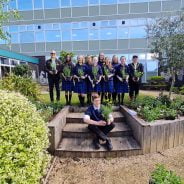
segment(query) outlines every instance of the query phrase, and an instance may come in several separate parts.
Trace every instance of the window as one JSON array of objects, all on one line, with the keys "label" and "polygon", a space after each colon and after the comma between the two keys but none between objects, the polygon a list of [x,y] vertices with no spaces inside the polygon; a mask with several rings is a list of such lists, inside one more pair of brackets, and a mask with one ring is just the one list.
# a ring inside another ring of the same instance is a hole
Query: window
[{"label": "window", "polygon": [[12,33],[11,36],[11,43],[19,43],[19,38],[18,33]]},{"label": "window", "polygon": [[27,30],[29,31],[33,31],[34,29],[34,25],[27,25]]},{"label": "window", "polygon": [[8,9],[17,9],[16,0],[13,0],[9,1],[8,5]]},{"label": "window", "polygon": [[43,1],[41,0],[36,0],[32,1],[34,2],[34,9],[43,9]]},{"label": "window", "polygon": [[148,2],[150,0],[130,0],[130,3],[135,3]]},{"label": "window", "polygon": [[158,66],[158,62],[156,61],[148,61],[147,64],[147,72],[157,72]]},{"label": "window", "polygon": [[117,29],[115,28],[103,28],[101,29],[100,30],[100,39],[103,40],[117,39]]},{"label": "window", "polygon": [[100,4],[108,4],[106,5],[111,4],[116,4],[117,2],[117,0],[100,0]]},{"label": "window", "polygon": [[21,25],[20,27],[19,25],[19,30],[20,32],[25,31],[27,30],[25,25]]},{"label": "window", "polygon": [[118,3],[121,4],[125,3],[129,3],[129,0],[118,0]]},{"label": "window", "polygon": [[92,29],[90,30],[89,31],[89,40],[98,40],[99,38],[99,30],[97,29]]},{"label": "window", "polygon": [[86,29],[80,29],[78,30],[73,30],[72,33],[72,40],[77,41],[75,40],[80,41],[88,40],[88,30]]},{"label": "window", "polygon": [[89,5],[98,5],[99,4],[99,0],[89,0]]},{"label": "window", "polygon": [[63,31],[62,34],[62,41],[71,41],[71,31]]},{"label": "window", "polygon": [[9,26],[9,32],[18,32],[18,26]]},{"label": "window", "polygon": [[60,30],[60,24],[58,23],[54,23],[53,25],[53,29],[56,30]]},{"label": "window", "polygon": [[20,33],[20,43],[33,43],[34,41],[34,32],[24,32]]},{"label": "window", "polygon": [[61,7],[69,7],[70,5],[70,0],[61,0]]},{"label": "window", "polygon": [[130,38],[145,38],[146,36],[146,32],[145,27],[141,26],[143,27],[131,27],[130,30]]},{"label": "window", "polygon": [[60,31],[45,31],[45,37],[47,42],[61,42],[61,35]]},{"label": "window", "polygon": [[28,10],[32,10],[33,9],[32,0],[25,0],[27,1],[23,0],[17,0],[18,4],[18,9],[23,11]]},{"label": "window", "polygon": [[44,8],[47,9],[59,8],[60,7],[60,3],[59,0],[53,0],[55,1],[48,0],[44,0]]},{"label": "window", "polygon": [[62,23],[61,25],[61,29],[64,30],[70,30],[71,28],[71,23]]},{"label": "window", "polygon": [[84,6],[88,6],[88,0],[71,0],[72,6],[80,7]]},{"label": "window", "polygon": [[118,39],[128,39],[129,37],[129,28],[118,28]]},{"label": "window", "polygon": [[44,32],[42,31],[38,31],[40,32],[35,32],[35,42],[45,42]]}]

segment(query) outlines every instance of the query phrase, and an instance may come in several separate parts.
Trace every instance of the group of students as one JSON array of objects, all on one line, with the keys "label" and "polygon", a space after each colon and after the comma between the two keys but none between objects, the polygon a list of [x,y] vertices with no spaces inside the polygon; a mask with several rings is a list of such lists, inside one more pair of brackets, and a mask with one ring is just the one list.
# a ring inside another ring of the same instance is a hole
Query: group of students
[{"label": "group of students", "polygon": [[[109,57],[105,57],[104,53],[100,53],[98,57],[87,56],[79,55],[77,58],[77,62],[75,66],[72,62],[72,59],[70,55],[67,55],[64,61],[59,61],[56,57],[56,52],[52,50],[51,55],[51,59],[46,61],[46,71],[48,74],[50,97],[51,101],[54,101],[53,94],[53,89],[55,85],[57,93],[57,100],[60,101],[60,90],[59,81],[62,80],[62,91],[65,91],[66,104],[71,106],[72,92],[78,93],[79,100],[81,106],[85,106],[85,97],[87,93],[87,104],[91,104],[91,95],[94,93],[98,93],[101,97],[102,103],[104,99],[113,100],[114,104],[118,98],[118,105],[123,104],[124,98],[125,93],[129,93],[130,99],[135,99],[139,92],[139,87],[141,82],[141,78],[144,69],[142,64],[138,62],[138,56],[134,55],[132,59],[132,63],[126,65],[126,56],[120,56],[120,62],[115,54],[112,59],[112,61]],[[142,74],[137,77],[136,73]]]}]

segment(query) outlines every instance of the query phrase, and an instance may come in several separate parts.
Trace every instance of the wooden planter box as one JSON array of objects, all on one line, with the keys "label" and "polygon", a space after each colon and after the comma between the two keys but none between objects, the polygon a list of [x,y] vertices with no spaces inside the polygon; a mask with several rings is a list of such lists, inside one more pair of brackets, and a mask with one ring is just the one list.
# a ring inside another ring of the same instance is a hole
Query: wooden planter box
[{"label": "wooden planter box", "polygon": [[121,111],[124,115],[130,127],[132,128],[134,137],[138,141],[141,146],[142,150],[142,154],[158,152],[164,151],[164,150],[178,146],[184,144],[184,117],[180,117],[179,119],[173,120],[158,120],[152,123],[145,122],[145,121],[136,116],[134,116],[130,113],[129,109],[123,106],[120,107]]}]

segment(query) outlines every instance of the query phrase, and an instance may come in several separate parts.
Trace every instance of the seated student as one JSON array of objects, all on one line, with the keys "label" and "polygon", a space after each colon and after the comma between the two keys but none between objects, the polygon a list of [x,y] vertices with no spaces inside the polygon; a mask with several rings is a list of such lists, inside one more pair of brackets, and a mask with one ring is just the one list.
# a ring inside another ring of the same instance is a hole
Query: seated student
[{"label": "seated student", "polygon": [[109,139],[108,134],[115,126],[114,122],[113,124],[114,119],[112,115],[110,114],[107,122],[105,121],[102,115],[101,108],[101,99],[99,95],[98,94],[94,94],[92,97],[92,103],[94,103],[90,106],[89,106],[84,115],[84,117],[83,119],[85,123],[89,124],[88,126],[89,130],[93,132],[96,136],[96,137],[93,141],[93,142],[95,149],[100,149],[100,144],[99,140],[105,141],[105,144],[107,148],[107,150],[111,151],[113,148],[110,138]]}]

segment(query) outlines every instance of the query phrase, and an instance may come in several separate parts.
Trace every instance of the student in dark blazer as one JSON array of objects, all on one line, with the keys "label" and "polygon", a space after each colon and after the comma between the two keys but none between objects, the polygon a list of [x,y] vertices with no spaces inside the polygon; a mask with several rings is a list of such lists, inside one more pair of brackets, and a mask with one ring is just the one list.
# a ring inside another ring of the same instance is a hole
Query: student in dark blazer
[{"label": "student in dark blazer", "polygon": [[55,85],[56,91],[56,100],[59,101],[60,101],[60,90],[59,83],[60,79],[61,65],[61,61],[56,58],[56,51],[52,50],[50,54],[51,56],[51,58],[46,61],[45,66],[45,71],[47,72],[48,76],[49,89],[50,97],[51,102],[54,102],[54,96],[53,91]]},{"label": "student in dark blazer", "polygon": [[[138,62],[138,56],[136,55],[134,55],[132,59],[132,63],[128,65],[129,69],[129,89],[130,87],[129,91],[129,95],[131,100],[136,99],[136,97],[137,97],[139,93],[139,89],[141,84],[141,78],[143,74],[144,70],[144,68],[142,64]],[[138,78],[136,74],[139,74],[139,76]]]}]

